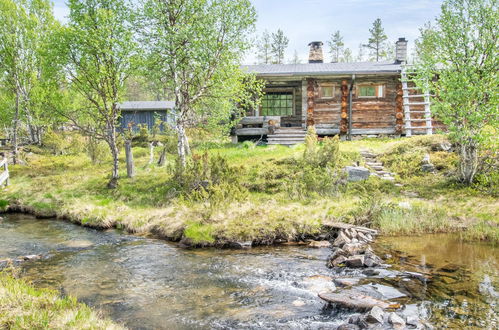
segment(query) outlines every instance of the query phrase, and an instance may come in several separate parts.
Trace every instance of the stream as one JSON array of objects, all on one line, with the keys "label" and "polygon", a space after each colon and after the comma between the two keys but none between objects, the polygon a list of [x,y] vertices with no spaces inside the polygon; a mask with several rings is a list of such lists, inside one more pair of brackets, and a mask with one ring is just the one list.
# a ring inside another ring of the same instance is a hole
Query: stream
[{"label": "stream", "polygon": [[[116,230],[99,231],[56,220],[39,220],[27,215],[7,214],[0,223],[0,259],[29,255],[42,255],[43,259],[22,263],[22,276],[38,287],[48,287],[76,297],[81,301],[100,310],[115,321],[133,329],[204,329],[208,328],[289,329],[333,329],[347,322],[353,311],[331,309],[317,296],[319,292],[336,289],[332,279],[339,277],[354,277],[360,280],[359,285],[377,286],[381,291],[393,291],[403,294],[396,297],[407,315],[414,315],[438,328],[486,328],[495,329],[499,327],[499,247],[480,243],[463,243],[456,234],[428,235],[416,237],[380,237],[373,248],[391,267],[378,270],[341,269],[335,271],[324,266],[331,250],[292,246],[258,247],[244,250],[182,249],[169,242],[123,234]],[[416,278],[424,275],[425,281]]]}]

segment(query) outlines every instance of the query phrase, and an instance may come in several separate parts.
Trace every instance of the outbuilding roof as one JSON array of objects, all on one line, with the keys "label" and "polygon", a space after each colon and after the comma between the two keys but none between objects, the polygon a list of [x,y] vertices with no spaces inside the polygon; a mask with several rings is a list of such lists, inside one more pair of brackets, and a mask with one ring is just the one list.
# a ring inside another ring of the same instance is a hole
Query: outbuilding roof
[{"label": "outbuilding roof", "polygon": [[318,63],[296,64],[270,64],[244,65],[243,68],[249,72],[254,73],[260,76],[306,76],[329,75],[354,74],[362,74],[397,73],[401,71],[401,64],[390,61],[386,61],[384,62],[362,62],[340,63]]},{"label": "outbuilding roof", "polygon": [[174,101],[125,101],[127,102],[120,103],[119,106],[122,111],[141,111],[162,110],[167,110],[172,109],[176,106]]}]

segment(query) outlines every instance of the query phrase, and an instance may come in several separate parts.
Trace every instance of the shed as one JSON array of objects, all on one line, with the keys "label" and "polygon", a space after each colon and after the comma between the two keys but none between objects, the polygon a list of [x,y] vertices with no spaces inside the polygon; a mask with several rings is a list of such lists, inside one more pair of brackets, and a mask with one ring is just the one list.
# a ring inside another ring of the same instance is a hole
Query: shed
[{"label": "shed", "polygon": [[126,129],[131,123],[133,129],[137,129],[139,125],[147,125],[148,129],[152,129],[156,120],[159,119],[164,123],[160,126],[162,131],[164,128],[163,124],[174,125],[175,121],[175,114],[174,110],[175,102],[171,101],[127,101],[120,104],[119,105],[121,112],[121,128]]}]

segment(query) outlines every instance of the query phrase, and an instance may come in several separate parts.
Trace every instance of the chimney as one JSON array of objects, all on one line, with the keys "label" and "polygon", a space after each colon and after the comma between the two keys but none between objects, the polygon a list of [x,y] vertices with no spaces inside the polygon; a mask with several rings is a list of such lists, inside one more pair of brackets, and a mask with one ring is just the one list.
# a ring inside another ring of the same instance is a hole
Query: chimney
[{"label": "chimney", "polygon": [[323,43],[320,41],[315,41],[308,44],[309,47],[310,45],[309,59],[309,63],[323,63],[324,61],[323,51],[322,49]]},{"label": "chimney", "polygon": [[408,41],[404,38],[399,38],[399,39],[396,43],[396,54],[395,63],[399,64],[407,61],[407,47]]}]

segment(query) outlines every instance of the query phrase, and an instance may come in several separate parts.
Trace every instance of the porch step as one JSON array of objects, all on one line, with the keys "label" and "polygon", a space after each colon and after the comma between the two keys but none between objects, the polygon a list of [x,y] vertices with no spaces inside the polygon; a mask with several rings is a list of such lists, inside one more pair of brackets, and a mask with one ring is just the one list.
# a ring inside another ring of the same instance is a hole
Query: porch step
[{"label": "porch step", "polygon": [[302,143],[305,141],[306,133],[304,129],[297,127],[281,127],[276,130],[274,134],[267,136],[267,143],[270,145],[285,145],[289,146]]}]

